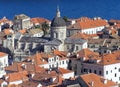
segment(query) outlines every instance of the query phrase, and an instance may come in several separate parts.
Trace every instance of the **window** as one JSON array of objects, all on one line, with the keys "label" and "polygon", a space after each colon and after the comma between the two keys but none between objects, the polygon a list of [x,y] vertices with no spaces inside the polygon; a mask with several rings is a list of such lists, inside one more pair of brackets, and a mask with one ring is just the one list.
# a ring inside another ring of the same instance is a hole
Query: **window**
[{"label": "window", "polygon": [[84,72],[87,72],[87,69],[85,67]]},{"label": "window", "polygon": [[59,65],[61,65],[61,61],[60,60]]},{"label": "window", "polygon": [[76,46],[76,50],[80,49],[78,48],[80,47]]},{"label": "window", "polygon": [[117,67],[114,68],[117,69]]},{"label": "window", "polygon": [[102,74],[100,70],[99,73],[100,76]]},{"label": "window", "polygon": [[54,61],[54,59],[51,60]]},{"label": "window", "polygon": [[90,68],[89,72],[91,73],[92,72]]},{"label": "window", "polygon": [[112,74],[112,69],[111,72]]},{"label": "window", "polygon": [[54,57],[54,61],[56,61],[56,57]]},{"label": "window", "polygon": [[68,61],[66,59],[66,64],[68,64]]},{"label": "window", "polygon": [[51,65],[49,65],[49,68],[51,68]]},{"label": "window", "polygon": [[96,74],[96,70],[94,70],[95,75]]},{"label": "window", "polygon": [[64,61],[61,62],[64,64]]},{"label": "window", "polygon": [[58,61],[57,63],[57,68],[58,66]]},{"label": "window", "polygon": [[69,45],[67,45],[67,49],[69,49]]},{"label": "window", "polygon": [[117,76],[116,72],[115,74],[115,78]]},{"label": "window", "polygon": [[106,74],[108,74],[108,71],[106,71]]},{"label": "window", "polygon": [[119,67],[119,71],[120,73],[120,69]]},{"label": "window", "polygon": [[54,38],[58,38],[58,34],[56,33],[54,33]]},{"label": "window", "polygon": [[54,64],[52,64],[53,69],[54,68]]}]

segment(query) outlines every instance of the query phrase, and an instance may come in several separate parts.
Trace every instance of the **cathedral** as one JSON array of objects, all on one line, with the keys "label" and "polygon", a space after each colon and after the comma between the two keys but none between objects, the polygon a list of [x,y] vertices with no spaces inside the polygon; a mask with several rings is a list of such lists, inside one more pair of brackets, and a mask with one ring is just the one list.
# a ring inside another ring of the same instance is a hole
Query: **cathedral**
[{"label": "cathedral", "polygon": [[87,48],[87,41],[83,39],[76,39],[68,37],[67,36],[67,28],[66,23],[62,17],[61,17],[59,8],[57,8],[56,15],[53,19],[51,23],[50,38],[51,38],[49,42],[48,40],[48,42],[44,44],[44,52],[49,52],[54,49],[58,49],[60,51],[64,51],[75,52],[80,50],[84,48]]}]

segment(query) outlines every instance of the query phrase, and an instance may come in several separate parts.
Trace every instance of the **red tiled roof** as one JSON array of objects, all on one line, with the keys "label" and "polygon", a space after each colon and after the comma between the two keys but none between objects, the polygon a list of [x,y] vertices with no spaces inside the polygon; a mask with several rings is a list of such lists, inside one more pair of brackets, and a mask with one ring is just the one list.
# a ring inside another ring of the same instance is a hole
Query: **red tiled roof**
[{"label": "red tiled roof", "polygon": [[7,56],[8,54],[1,52],[0,53],[0,57]]},{"label": "red tiled roof", "polygon": [[24,29],[17,31],[21,33],[21,34],[25,34],[27,31],[27,29]]},{"label": "red tiled roof", "polygon": [[20,84],[19,83],[19,87],[38,87],[38,86],[40,83],[39,82],[27,81],[25,82],[24,82]]},{"label": "red tiled roof", "polygon": [[35,17],[37,18],[31,18],[31,22],[35,23],[33,24],[39,23],[40,24],[45,22],[49,22],[50,21],[44,18]]},{"label": "red tiled roof", "polygon": [[15,72],[23,71],[34,72],[40,72],[44,71],[44,68],[41,67],[37,65],[31,63],[27,63],[23,62],[19,63],[16,62],[11,65],[6,67],[5,70]]},{"label": "red tiled roof", "polygon": [[0,83],[1,85],[4,81],[5,80],[0,79]]},{"label": "red tiled roof", "polygon": [[57,55],[61,57],[66,57],[67,53],[66,55],[66,52],[61,51],[57,50],[53,50],[53,54]]},{"label": "red tiled roof", "polygon": [[107,65],[111,64],[120,63],[120,50],[116,51],[111,53],[105,54],[101,56],[102,62],[101,60],[100,64]]},{"label": "red tiled roof", "polygon": [[99,53],[91,51],[90,49],[86,48],[87,49],[83,49],[78,52],[77,53],[78,56],[79,54],[78,58],[86,58],[86,60],[90,58],[90,57],[94,58],[98,58],[99,57]]},{"label": "red tiled roof", "polygon": [[114,23],[120,24],[120,20],[111,19],[109,22]]},{"label": "red tiled roof", "polygon": [[11,29],[4,29],[4,31],[2,31],[6,34],[4,35],[9,35],[14,33],[15,32]]},{"label": "red tiled roof", "polygon": [[108,22],[106,20],[100,19],[96,19],[96,20],[85,17],[78,19],[74,25],[70,26],[69,26],[68,30],[69,28],[82,29],[86,29],[93,28],[97,27],[104,26],[108,25]]},{"label": "red tiled roof", "polygon": [[[88,87],[108,87],[115,86],[117,84],[113,82],[109,80],[108,79],[106,84],[102,81],[106,80],[104,78],[100,78],[102,77],[92,73],[90,74],[85,74],[80,76],[84,82],[85,82]],[[91,85],[93,82],[93,86]]]},{"label": "red tiled roof", "polygon": [[28,76],[26,75],[28,75],[27,71],[20,71],[22,72],[10,73],[5,75],[4,77],[6,78],[5,81],[10,82],[21,80],[24,80],[22,81],[26,80],[25,81],[28,80]]},{"label": "red tiled roof", "polygon": [[0,18],[0,23],[10,23],[11,24],[13,22],[9,20],[5,17],[4,16],[1,20]]},{"label": "red tiled roof", "polygon": [[58,68],[58,72],[59,70],[60,74],[64,75],[62,74],[66,74],[69,73],[74,72],[74,71],[62,68]]}]

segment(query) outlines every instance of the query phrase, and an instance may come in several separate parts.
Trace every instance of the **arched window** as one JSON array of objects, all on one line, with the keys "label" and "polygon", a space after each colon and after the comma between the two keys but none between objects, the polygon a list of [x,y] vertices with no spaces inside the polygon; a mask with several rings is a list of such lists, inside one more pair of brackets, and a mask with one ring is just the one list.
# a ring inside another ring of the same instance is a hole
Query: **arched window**
[{"label": "arched window", "polygon": [[58,33],[54,33],[54,38],[58,38]]}]

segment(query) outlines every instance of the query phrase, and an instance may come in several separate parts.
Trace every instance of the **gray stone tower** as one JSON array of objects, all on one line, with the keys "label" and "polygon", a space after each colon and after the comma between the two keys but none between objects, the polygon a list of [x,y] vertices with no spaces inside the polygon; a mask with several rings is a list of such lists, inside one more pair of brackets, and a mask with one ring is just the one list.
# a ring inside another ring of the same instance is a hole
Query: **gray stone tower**
[{"label": "gray stone tower", "polygon": [[66,37],[66,24],[62,17],[60,15],[59,6],[57,9],[56,15],[53,19],[51,25],[51,39],[57,39],[61,41],[63,43],[61,44],[60,44],[58,48],[60,48],[57,50],[64,51],[65,51],[65,42],[64,44]]},{"label": "gray stone tower", "polygon": [[53,19],[51,25],[51,39],[55,38],[61,40],[64,45],[64,41],[66,38],[66,24],[62,17],[60,16],[60,12],[58,7],[57,9],[56,15]]}]

